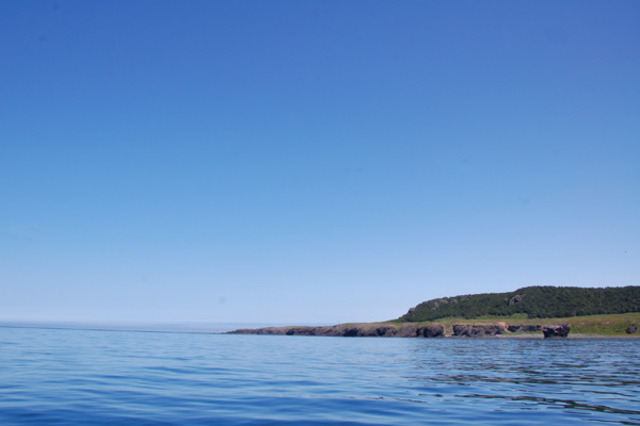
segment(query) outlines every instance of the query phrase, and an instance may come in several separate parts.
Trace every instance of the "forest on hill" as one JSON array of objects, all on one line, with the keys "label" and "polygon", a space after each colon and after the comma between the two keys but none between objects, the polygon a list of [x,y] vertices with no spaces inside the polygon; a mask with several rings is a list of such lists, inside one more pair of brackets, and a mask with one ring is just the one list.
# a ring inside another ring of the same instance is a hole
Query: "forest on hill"
[{"label": "forest on hill", "polygon": [[395,321],[408,322],[435,321],[442,318],[455,317],[470,319],[486,316],[509,316],[515,314],[525,314],[530,318],[547,318],[607,314],[619,314],[633,312],[640,312],[640,286],[592,288],[543,286],[533,286],[506,293],[490,293],[440,298],[422,302]]}]

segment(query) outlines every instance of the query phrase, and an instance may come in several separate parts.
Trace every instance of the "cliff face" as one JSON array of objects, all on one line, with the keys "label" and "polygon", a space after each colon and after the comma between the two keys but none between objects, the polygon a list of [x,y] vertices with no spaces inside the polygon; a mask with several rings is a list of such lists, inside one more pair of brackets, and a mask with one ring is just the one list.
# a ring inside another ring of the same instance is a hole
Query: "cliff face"
[{"label": "cliff face", "polygon": [[292,335],[315,336],[369,337],[444,337],[445,333],[445,329],[443,325],[435,324],[419,327],[414,324],[403,324],[399,325],[391,324],[341,324],[343,325],[312,327],[301,327],[297,326],[287,327],[271,327],[255,329],[242,329],[230,332],[228,334],[248,334],[271,335]]},{"label": "cliff face", "polygon": [[506,330],[504,326],[500,324],[456,324],[452,326],[453,330],[453,335],[459,337],[490,337],[502,334],[504,334]]},{"label": "cliff face", "polygon": [[493,337],[508,334],[512,332],[519,332],[544,331],[544,337],[567,337],[570,329],[568,324],[562,324],[542,327],[541,325],[515,325],[509,326],[504,322],[489,324],[455,324],[446,327],[441,324],[432,324],[421,326],[412,323],[396,324],[345,324],[330,326],[311,327],[311,326],[270,327],[254,329],[241,329],[229,332],[227,334],[287,335],[308,336],[372,337],[398,337],[427,338],[450,337],[473,338]]}]

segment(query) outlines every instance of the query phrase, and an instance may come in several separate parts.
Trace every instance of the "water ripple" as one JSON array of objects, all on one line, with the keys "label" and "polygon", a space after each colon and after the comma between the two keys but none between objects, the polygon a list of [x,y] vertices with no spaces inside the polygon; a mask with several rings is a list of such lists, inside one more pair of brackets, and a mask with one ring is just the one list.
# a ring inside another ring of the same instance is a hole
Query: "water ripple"
[{"label": "water ripple", "polygon": [[640,424],[637,402],[640,398],[640,341],[619,339],[578,341],[425,339],[358,339],[281,336],[230,336],[62,330],[0,329],[0,424],[187,424],[354,424],[566,424],[597,423]]}]

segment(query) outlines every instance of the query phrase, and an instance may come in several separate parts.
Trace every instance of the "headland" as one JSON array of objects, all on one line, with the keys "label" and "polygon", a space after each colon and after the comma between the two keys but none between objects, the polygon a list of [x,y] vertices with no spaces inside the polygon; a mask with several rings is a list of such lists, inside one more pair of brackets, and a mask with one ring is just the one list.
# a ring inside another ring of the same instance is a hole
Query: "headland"
[{"label": "headland", "polygon": [[295,326],[240,329],[228,333],[236,334],[363,337],[403,337],[426,338],[451,337],[528,337],[532,338],[627,337],[640,337],[640,286],[593,288],[537,286],[522,288],[513,292],[503,293],[489,293],[434,299],[420,303],[395,320],[372,323],[350,323],[326,326]]}]

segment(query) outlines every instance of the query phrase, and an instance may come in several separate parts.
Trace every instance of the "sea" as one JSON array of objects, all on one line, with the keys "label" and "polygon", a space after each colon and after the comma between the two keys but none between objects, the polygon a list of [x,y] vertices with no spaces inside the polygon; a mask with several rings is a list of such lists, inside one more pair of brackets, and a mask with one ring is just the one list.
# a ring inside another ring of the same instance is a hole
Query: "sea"
[{"label": "sea", "polygon": [[419,425],[484,424],[497,425],[640,424],[640,339],[433,339],[235,335],[176,332],[157,332],[0,327],[0,425]]}]

